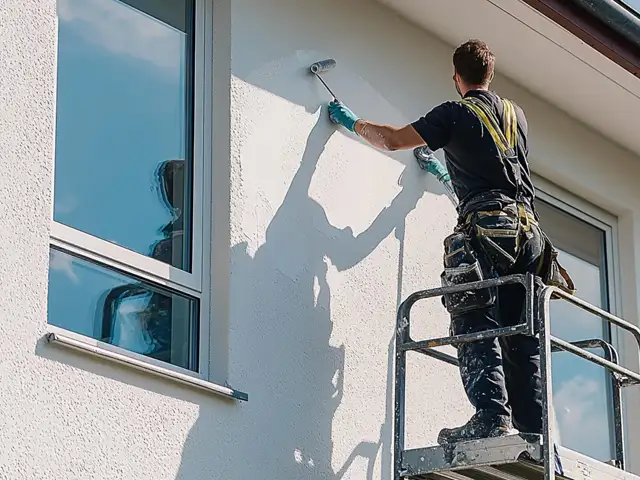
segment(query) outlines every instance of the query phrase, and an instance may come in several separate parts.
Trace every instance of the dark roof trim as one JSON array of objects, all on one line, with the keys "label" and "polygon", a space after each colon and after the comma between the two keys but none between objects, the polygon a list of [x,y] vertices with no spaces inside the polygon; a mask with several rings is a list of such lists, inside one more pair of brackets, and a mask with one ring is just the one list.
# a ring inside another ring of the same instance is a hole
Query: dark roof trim
[{"label": "dark roof trim", "polygon": [[640,37],[636,36],[640,30],[640,22],[637,17],[625,7],[612,0],[522,0],[570,32],[595,49],[636,76],[640,78]]},{"label": "dark roof trim", "polygon": [[606,24],[640,48],[640,18],[631,11],[629,7],[614,0],[571,0],[571,1],[600,19]]}]

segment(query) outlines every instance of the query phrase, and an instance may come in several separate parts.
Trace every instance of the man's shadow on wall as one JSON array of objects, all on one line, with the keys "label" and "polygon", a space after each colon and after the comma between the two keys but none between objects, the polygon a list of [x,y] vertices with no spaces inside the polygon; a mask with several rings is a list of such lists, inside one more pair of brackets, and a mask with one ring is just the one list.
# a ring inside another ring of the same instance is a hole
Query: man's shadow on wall
[{"label": "man's shadow on wall", "polygon": [[[281,205],[267,228],[265,241],[251,258],[245,242],[234,246],[231,253],[231,317],[243,323],[231,325],[232,349],[230,358],[241,359],[234,366],[234,379],[249,390],[251,402],[239,406],[226,420],[212,416],[216,409],[202,406],[185,444],[177,479],[226,478],[232,480],[250,478],[314,479],[319,478],[341,479],[357,457],[364,457],[368,463],[367,478],[372,480],[378,451],[382,451],[382,476],[388,479],[391,472],[392,406],[393,342],[389,344],[386,418],[382,425],[378,442],[363,442],[356,447],[343,466],[334,470],[332,463],[332,420],[342,398],[345,362],[345,345],[331,346],[332,322],[331,295],[327,275],[330,265],[340,271],[353,267],[367,257],[396,228],[396,238],[404,234],[404,219],[414,208],[424,192],[424,183],[412,171],[402,183],[402,190],[365,231],[355,237],[350,227],[340,229],[331,225],[322,206],[309,195],[309,188],[321,155],[335,128],[329,121],[324,107],[309,136],[300,166]],[[365,329],[369,318],[353,319]],[[234,431],[242,432],[242,441],[234,442]],[[265,466],[263,471],[255,472],[256,466]],[[243,455],[252,460],[243,462]]]}]

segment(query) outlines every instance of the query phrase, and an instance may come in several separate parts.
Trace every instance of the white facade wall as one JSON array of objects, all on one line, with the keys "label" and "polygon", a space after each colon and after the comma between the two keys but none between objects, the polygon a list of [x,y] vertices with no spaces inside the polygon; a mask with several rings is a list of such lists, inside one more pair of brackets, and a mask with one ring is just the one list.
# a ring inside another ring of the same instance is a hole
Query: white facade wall
[{"label": "white facade wall", "polygon": [[[305,69],[311,62],[332,56],[339,64],[325,77],[340,98],[366,119],[397,124],[410,122],[439,102],[454,97],[450,56],[453,49],[395,16],[391,11],[370,1],[214,0],[213,170],[214,228],[211,374],[250,394],[249,403],[236,403],[45,344],[49,224],[51,219],[55,115],[56,27],[55,0],[0,1],[0,157],[5,171],[0,181],[0,209],[4,223],[0,246],[0,477],[14,479],[142,478],[171,479],[391,478],[393,329],[398,302],[412,291],[439,284],[442,240],[455,223],[454,210],[436,181],[418,172],[410,152],[381,153],[329,123],[319,108],[331,98]],[[494,88],[517,101],[528,115],[531,132],[531,161],[534,171],[619,216],[620,314],[637,321],[640,224],[640,194],[636,186],[640,170],[638,158],[501,77]],[[439,428],[465,421],[470,413],[455,370],[430,360],[411,361],[408,392],[409,447],[434,443]],[[440,336],[447,332],[447,320],[438,300],[416,309],[414,335]],[[640,449],[640,425],[629,423],[631,448]],[[639,364],[627,350],[627,361]]]}]

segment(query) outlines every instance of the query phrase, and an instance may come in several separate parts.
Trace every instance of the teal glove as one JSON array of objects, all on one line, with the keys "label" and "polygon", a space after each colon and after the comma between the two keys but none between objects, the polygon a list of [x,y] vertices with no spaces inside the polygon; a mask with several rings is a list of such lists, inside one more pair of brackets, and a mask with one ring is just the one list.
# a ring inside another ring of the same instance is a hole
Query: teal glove
[{"label": "teal glove", "polygon": [[449,174],[443,165],[439,162],[437,158],[433,157],[433,158],[428,160],[426,166],[426,170],[437,178],[440,182],[447,182],[451,180]]},{"label": "teal glove", "polygon": [[427,171],[436,177],[441,182],[450,182],[450,177],[446,169],[439,161],[428,147],[418,147],[414,150],[414,154],[420,168]]},{"label": "teal glove", "polygon": [[353,132],[355,128],[355,124],[359,118],[347,107],[338,101],[335,100],[329,103],[329,117],[332,122],[338,124],[342,125],[349,130]]}]

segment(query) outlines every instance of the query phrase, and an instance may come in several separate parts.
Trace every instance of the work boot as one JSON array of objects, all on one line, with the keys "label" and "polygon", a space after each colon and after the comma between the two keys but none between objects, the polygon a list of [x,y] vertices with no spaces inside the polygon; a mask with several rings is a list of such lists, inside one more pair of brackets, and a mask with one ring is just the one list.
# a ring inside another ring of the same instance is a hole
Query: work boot
[{"label": "work boot", "polygon": [[441,445],[451,444],[485,438],[492,438],[510,435],[519,433],[512,426],[508,417],[489,414],[477,411],[465,425],[459,427],[442,429],[439,434],[437,441]]}]

